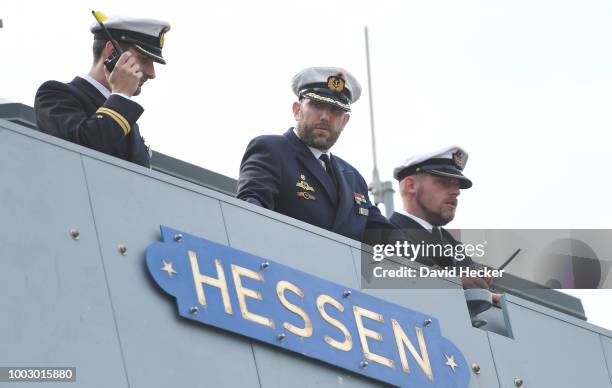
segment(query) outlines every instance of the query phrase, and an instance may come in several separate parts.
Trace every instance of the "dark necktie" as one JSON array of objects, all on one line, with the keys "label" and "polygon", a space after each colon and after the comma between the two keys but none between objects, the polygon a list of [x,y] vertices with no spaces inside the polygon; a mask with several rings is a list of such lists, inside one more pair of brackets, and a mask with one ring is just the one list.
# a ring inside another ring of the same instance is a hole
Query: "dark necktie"
[{"label": "dark necktie", "polygon": [[[434,258],[437,264],[443,267],[454,266],[455,260],[453,254],[448,252],[443,247],[441,256]],[[436,244],[439,244],[445,246],[449,243],[443,236],[440,227],[432,227],[432,236]]]},{"label": "dark necktie", "polygon": [[432,236],[435,241],[439,242],[443,242],[442,234],[441,233],[441,229],[438,227],[433,227],[432,230]]},{"label": "dark necktie", "polygon": [[328,154],[323,153],[319,158],[319,159],[323,161],[325,165],[325,168],[332,181],[337,188],[337,182],[333,167],[332,166],[330,158]]}]

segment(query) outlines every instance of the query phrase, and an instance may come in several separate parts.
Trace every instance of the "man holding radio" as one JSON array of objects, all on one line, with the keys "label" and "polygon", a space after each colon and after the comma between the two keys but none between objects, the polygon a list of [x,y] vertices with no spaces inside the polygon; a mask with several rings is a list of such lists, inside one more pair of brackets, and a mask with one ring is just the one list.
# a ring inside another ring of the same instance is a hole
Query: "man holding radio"
[{"label": "man holding radio", "polygon": [[90,28],[94,38],[93,50],[94,62],[89,72],[85,75],[76,77],[70,82],[47,81],[41,85],[36,94],[34,107],[37,119],[37,129],[49,134],[146,167],[150,167],[150,151],[147,147],[136,123],[144,109],[130,98],[139,94],[144,83],[155,76],[154,62],[166,64],[162,54],[164,35],[171,27],[167,22],[149,19],[121,17],[107,17],[96,11],[97,22]]}]

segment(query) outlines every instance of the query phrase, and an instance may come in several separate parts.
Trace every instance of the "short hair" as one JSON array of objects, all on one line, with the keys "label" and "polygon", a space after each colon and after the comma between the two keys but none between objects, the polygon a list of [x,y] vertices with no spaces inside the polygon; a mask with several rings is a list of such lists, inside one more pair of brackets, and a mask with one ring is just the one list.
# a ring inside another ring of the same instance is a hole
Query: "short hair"
[{"label": "short hair", "polygon": [[[108,40],[94,40],[92,51],[93,51],[93,58],[94,64],[98,62],[99,61],[101,57],[105,47]],[[120,48],[124,51],[126,51],[129,47],[130,46],[126,45],[119,43]]]},{"label": "short hair", "polygon": [[406,178],[411,177],[412,177],[414,181],[420,181],[426,173],[420,172],[408,176],[403,179],[399,182],[400,194],[400,196],[404,196],[406,195],[406,191],[404,190],[404,186],[403,182]]},{"label": "short hair", "polygon": [[98,62],[100,58],[105,47],[107,41],[103,40],[94,40],[93,45],[93,55],[94,63]]}]

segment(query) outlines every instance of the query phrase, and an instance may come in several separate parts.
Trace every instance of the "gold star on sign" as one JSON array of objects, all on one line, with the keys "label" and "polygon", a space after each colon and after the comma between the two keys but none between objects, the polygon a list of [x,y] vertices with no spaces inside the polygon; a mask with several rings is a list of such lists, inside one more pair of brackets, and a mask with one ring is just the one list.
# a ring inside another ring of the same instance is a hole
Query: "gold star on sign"
[{"label": "gold star on sign", "polygon": [[458,368],[458,363],[457,365],[454,359],[454,356],[449,356],[445,354],[446,360],[446,361],[445,365],[449,366],[452,370],[454,373],[455,371],[455,369]]},{"label": "gold star on sign", "polygon": [[162,269],[160,270],[167,272],[169,277],[171,278],[173,274],[179,274],[173,269],[172,264],[172,262],[167,262],[164,260],[162,260],[164,264]]}]

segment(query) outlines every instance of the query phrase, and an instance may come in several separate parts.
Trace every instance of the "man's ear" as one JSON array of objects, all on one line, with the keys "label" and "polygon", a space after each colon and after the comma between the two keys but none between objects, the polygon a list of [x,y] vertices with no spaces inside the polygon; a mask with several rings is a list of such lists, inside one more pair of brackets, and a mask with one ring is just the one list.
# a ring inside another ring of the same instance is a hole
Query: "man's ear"
[{"label": "man's ear", "polygon": [[416,193],[417,185],[418,183],[414,176],[407,176],[400,182],[401,190],[402,193],[412,194]]},{"label": "man's ear", "polygon": [[104,52],[104,56],[103,54],[104,59],[105,59],[111,55],[114,50],[114,48],[113,44],[109,41],[107,41],[105,45]]},{"label": "man's ear", "polygon": [[350,118],[350,113],[348,112],[346,112],[343,117],[343,127],[347,124]]},{"label": "man's ear", "polygon": [[295,103],[294,101],[292,108],[295,120],[298,121],[301,119],[301,103],[297,101]]}]

